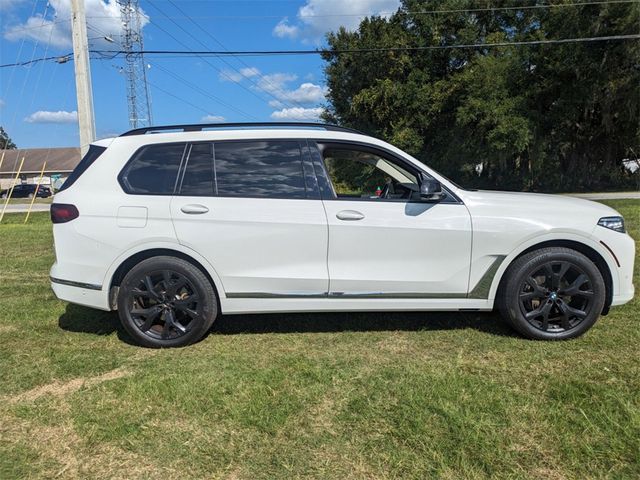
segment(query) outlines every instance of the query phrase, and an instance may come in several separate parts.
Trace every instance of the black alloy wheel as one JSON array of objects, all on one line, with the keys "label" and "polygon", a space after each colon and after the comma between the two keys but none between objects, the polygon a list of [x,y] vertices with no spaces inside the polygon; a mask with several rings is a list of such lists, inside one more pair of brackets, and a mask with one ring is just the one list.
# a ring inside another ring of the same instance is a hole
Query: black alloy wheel
[{"label": "black alloy wheel", "polygon": [[175,347],[187,345],[201,339],[215,319],[217,312],[216,296],[210,281],[199,269],[187,261],[172,257],[155,257],[146,260],[135,266],[125,277],[120,288],[118,299],[118,311],[124,327],[141,345],[152,347]]},{"label": "black alloy wheel", "polygon": [[507,269],[501,282],[496,302],[503,317],[520,333],[529,338],[545,340],[562,340],[578,337],[588,330],[597,320],[605,306],[606,287],[600,270],[589,258],[577,251],[562,247],[548,247],[530,252],[515,260]]},{"label": "black alloy wheel", "polygon": [[139,280],[138,286],[130,291],[130,313],[140,331],[160,340],[175,339],[187,333],[192,325],[192,321],[202,315],[199,297],[194,288],[185,276],[169,269],[149,273]]},{"label": "black alloy wheel", "polygon": [[551,261],[540,266],[536,266],[525,278],[521,285],[519,296],[520,309],[526,320],[535,327],[543,331],[557,333],[567,331],[578,326],[588,315],[593,304],[594,291],[591,285],[593,281],[579,267],[567,261]]}]

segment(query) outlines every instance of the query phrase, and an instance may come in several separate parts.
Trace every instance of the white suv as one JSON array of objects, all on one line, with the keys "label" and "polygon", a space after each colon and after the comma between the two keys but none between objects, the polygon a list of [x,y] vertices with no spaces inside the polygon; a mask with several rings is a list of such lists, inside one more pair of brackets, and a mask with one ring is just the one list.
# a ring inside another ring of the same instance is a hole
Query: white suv
[{"label": "white suv", "polygon": [[55,197],[51,210],[57,259],[51,270],[52,289],[60,299],[104,310],[117,310],[124,327],[140,344],[151,347],[174,347],[193,343],[205,334],[218,314],[318,311],[491,311],[495,306],[517,331],[530,338],[554,340],[576,337],[590,328],[602,313],[633,298],[632,277],[635,247],[618,212],[600,204],[561,196],[464,190],[394,146],[349,129],[331,125],[282,123],[167,126],[133,130],[118,137],[96,142]]}]

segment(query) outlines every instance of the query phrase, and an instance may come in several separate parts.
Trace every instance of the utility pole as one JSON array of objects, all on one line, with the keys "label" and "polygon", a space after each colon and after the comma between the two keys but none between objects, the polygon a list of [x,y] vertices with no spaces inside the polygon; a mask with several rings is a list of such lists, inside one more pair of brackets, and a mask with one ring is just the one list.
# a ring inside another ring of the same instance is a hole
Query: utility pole
[{"label": "utility pole", "polygon": [[127,85],[127,97],[130,128],[149,126],[152,124],[151,105],[146,76],[146,67],[143,56],[140,52],[144,50],[141,26],[139,0],[117,0],[120,7],[123,31],[121,44],[125,53],[125,70]]},{"label": "utility pole", "polygon": [[84,0],[71,0],[72,14],[72,29],[76,91],[81,155],[84,156],[89,147],[89,144],[95,140],[95,125],[93,107],[93,102],[90,67],[88,49],[88,42],[86,24]]}]

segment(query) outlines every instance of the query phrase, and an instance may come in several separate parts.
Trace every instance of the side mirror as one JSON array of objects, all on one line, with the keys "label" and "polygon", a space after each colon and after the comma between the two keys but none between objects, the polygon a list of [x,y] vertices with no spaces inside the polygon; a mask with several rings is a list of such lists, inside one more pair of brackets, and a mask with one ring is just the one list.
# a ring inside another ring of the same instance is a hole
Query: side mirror
[{"label": "side mirror", "polygon": [[429,202],[438,202],[445,198],[445,194],[442,190],[440,182],[433,178],[422,175],[420,177],[420,196],[421,200]]}]

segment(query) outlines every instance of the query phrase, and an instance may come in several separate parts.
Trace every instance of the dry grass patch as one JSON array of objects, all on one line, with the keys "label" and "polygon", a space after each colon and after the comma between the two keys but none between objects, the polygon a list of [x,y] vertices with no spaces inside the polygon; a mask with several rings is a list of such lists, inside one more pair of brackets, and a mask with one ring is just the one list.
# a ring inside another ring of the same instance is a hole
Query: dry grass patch
[{"label": "dry grass patch", "polygon": [[63,382],[56,381],[52,383],[34,388],[19,394],[4,399],[9,403],[12,404],[23,402],[32,402],[45,395],[50,395],[59,397],[68,395],[82,388],[89,388],[95,385],[127,376],[132,374],[125,368],[118,368],[97,376],[86,378],[77,378],[69,381]]}]

